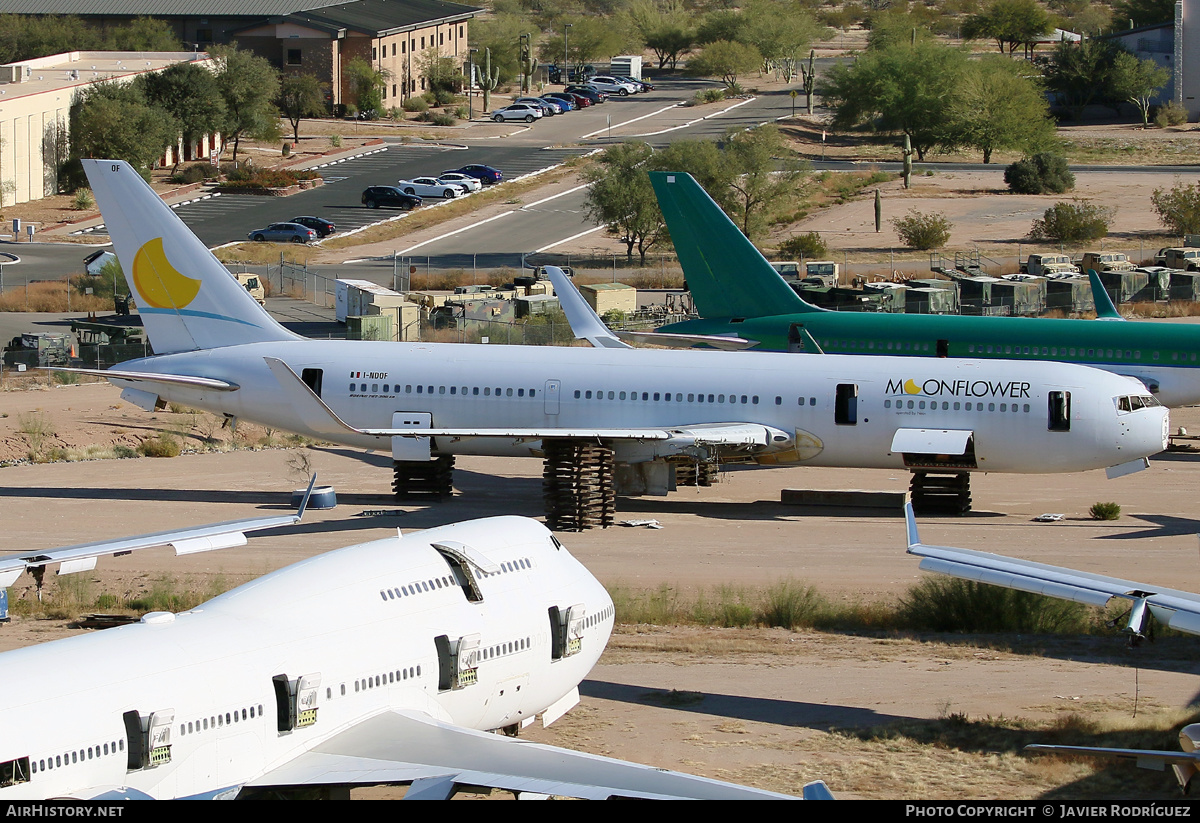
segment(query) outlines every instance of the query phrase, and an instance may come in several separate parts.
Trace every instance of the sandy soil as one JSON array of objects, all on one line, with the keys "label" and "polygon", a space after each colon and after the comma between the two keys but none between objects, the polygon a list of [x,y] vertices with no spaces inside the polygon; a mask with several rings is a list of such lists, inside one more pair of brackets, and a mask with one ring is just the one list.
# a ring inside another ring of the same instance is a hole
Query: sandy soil
[{"label": "sandy soil", "polygon": [[[583,704],[548,730],[529,730],[533,739],[792,792],[810,779],[825,778],[840,796],[890,798],[1061,797],[1093,792],[1104,771],[1028,761],[1016,752],[1033,734],[1012,732],[971,745],[937,745],[936,719],[960,715],[987,726],[986,718],[1054,719],[1077,714],[1092,720],[1135,722],[1188,707],[1197,697],[1195,640],[1179,639],[1128,652],[1117,638],[1073,639],[863,636],[770,630],[629,628],[620,633],[583,688]],[[397,506],[390,500],[388,458],[337,447],[297,450],[225,451],[158,459],[14,465],[0,470],[4,528],[0,551],[11,552],[279,511],[310,467],[339,492],[338,509],[313,513],[291,534],[254,539],[249,547],[179,558],[159,549],[101,563],[93,575],[95,590],[128,596],[143,592],[162,576],[199,590],[215,575],[237,583],[315,553],[386,534],[491,514],[540,515],[540,462],[489,458],[461,459],[455,499],[439,506]],[[903,551],[903,523],[895,517],[801,511],[778,503],[780,487],[905,489],[908,478],[899,472],[788,468],[727,472],[716,486],[620,503],[622,516],[659,519],[662,530],[616,528],[562,536],[564,543],[608,586],[691,590],[725,584],[760,587],[793,576],[847,601],[896,596],[922,575]],[[970,517],[924,521],[922,536],[930,542],[986,549],[1200,592],[1194,497],[1200,475],[1200,455],[1163,455],[1148,471],[1110,483],[1098,472],[1067,476],[979,476],[974,481],[977,511]],[[115,389],[99,384],[0,394],[3,427],[23,408],[42,410],[58,430],[78,437],[161,426],[163,421],[121,403]],[[62,621],[20,619],[0,628],[0,650],[77,633]],[[1126,514],[1114,524],[1086,520],[1086,508],[1100,499],[1120,501]],[[1170,776],[1148,773],[1132,792],[1166,798],[1174,796]],[[1200,429],[1200,410],[1176,412],[1174,423]],[[1045,510],[1066,513],[1063,523],[1040,525],[1030,519]],[[32,596],[31,581],[23,577],[12,590],[13,599]],[[8,429],[3,442],[23,437]]]}]

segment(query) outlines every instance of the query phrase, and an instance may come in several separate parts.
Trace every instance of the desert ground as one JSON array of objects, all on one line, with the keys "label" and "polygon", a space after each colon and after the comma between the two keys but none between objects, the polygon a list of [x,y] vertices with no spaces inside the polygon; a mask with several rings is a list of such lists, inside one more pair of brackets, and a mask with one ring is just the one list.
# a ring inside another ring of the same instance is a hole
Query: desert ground
[{"label": "desert ground", "polygon": [[[583,703],[550,728],[526,730],[530,739],[794,793],[810,780],[825,779],[838,797],[908,799],[1095,797],[1107,793],[1168,799],[1178,795],[1170,774],[1033,759],[1019,753],[1046,723],[1094,741],[1086,723],[1134,727],[1180,717],[1198,698],[1200,663],[1193,638],[1171,638],[1130,651],[1118,637],[1059,638],[655,627],[623,625],[582,689]],[[316,553],[389,534],[499,513],[541,516],[540,461],[490,458],[460,459],[454,499],[442,504],[397,506],[390,497],[389,457],[338,447],[262,448],[245,432],[237,442],[173,458],[13,464],[0,469],[3,521],[0,552],[14,552],[280,511],[311,470],[338,491],[337,509],[310,513],[295,530],[252,539],[248,547],[177,558],[163,549],[102,561],[91,577],[93,588],[127,598],[167,577],[180,587],[202,589],[216,576],[229,586]],[[784,468],[726,471],[713,487],[685,489],[664,498],[621,499],[619,518],[658,519],[662,530],[615,527],[559,537],[609,588],[675,590],[684,595],[722,585],[764,587],[792,577],[837,599],[865,602],[898,597],[923,574],[904,552],[903,521],[887,513],[808,511],[779,504],[781,488],[857,488],[903,491],[909,479],[900,472]],[[1200,592],[1195,491],[1200,481],[1200,454],[1172,453],[1153,459],[1150,470],[1109,482],[1100,471],[1076,475],[976,476],[973,514],[921,521],[924,541],[987,550]],[[199,446],[182,421],[190,413],[150,415],[121,402],[117,391],[103,383],[0,392],[0,443],[29,443],[12,421],[37,411],[63,449],[86,440],[166,429]],[[78,633],[69,621],[18,617],[0,628],[0,650]],[[1088,520],[1087,508],[1100,499],[1120,502],[1124,515],[1111,524]],[[1172,424],[1200,430],[1200,410],[1176,411]],[[13,601],[32,596],[32,581],[25,576],[10,590]],[[1064,513],[1064,522],[1041,525],[1030,520],[1042,512]]]}]

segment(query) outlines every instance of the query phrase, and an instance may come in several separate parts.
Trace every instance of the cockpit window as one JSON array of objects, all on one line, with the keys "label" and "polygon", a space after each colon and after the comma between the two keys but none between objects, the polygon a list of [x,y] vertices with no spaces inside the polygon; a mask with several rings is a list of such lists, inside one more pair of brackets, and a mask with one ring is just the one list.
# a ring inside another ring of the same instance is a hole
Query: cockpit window
[{"label": "cockpit window", "polygon": [[1147,408],[1153,408],[1161,405],[1157,398],[1151,395],[1138,395],[1134,396],[1123,396],[1114,398],[1114,402],[1119,413],[1124,413],[1135,412]]}]

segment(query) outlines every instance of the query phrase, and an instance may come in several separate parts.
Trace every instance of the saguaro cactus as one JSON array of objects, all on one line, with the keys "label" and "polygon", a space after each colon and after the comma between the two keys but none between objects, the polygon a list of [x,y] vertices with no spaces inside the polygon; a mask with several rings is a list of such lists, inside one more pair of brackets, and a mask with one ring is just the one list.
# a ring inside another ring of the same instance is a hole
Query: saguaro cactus
[{"label": "saguaro cactus", "polygon": [[913,151],[909,135],[904,134],[903,163],[903,170],[902,174],[905,188],[910,188],[910,180],[912,172],[912,161]]},{"label": "saguaro cactus", "polygon": [[526,95],[531,94],[533,73],[537,70],[539,63],[537,59],[527,54],[525,58],[522,62],[522,93]]},{"label": "saguaro cactus", "polygon": [[498,65],[494,73],[491,69],[490,48],[485,48],[484,68],[482,76],[478,81],[482,91],[483,97],[483,108],[484,112],[490,111],[490,100],[491,92],[495,90],[498,84],[499,69]]},{"label": "saguaro cactus", "polygon": [[808,69],[804,76],[803,81],[806,97],[807,114],[811,116],[813,113],[813,99],[815,91],[815,71],[814,67],[815,55],[815,49],[810,51],[810,55],[808,63]]}]

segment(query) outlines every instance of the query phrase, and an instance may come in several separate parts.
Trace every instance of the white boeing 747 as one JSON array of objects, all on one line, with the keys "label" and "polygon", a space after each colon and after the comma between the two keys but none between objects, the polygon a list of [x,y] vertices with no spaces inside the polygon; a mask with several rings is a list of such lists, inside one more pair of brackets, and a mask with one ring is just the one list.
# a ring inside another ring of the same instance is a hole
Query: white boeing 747
[{"label": "white boeing 747", "polygon": [[836,355],[804,357],[789,354],[307,340],[284,329],[264,311],[129,165],[120,161],[82,161],[156,355],[98,372],[123,389],[123,397],[147,409],[170,401],[350,446],[392,450],[398,492],[449,492],[453,457],[460,454],[543,457],[545,493],[551,528],[582,528],[611,521],[614,493],[664,493],[674,486],[675,466],[730,460],[768,464],[894,468],[958,474],[974,471],[1044,473],[1109,468],[1114,476],[1145,467],[1147,456],[1165,449],[1168,413],[1136,380],[1080,366],[1058,363]]},{"label": "white boeing 747", "polygon": [[[509,738],[536,718],[550,724],[579,702],[578,685],[596,663],[613,629],[614,607],[604,588],[542,525],[524,518],[502,517],[451,525],[331,551],[276,571],[183,613],[150,612],[138,623],[0,654],[0,800],[303,797],[347,797],[352,786],[408,785],[407,799],[444,799],[460,791],[502,789],[523,797],[781,799],[786,795]],[[78,561],[159,545],[175,544],[178,552],[244,544],[244,531],[294,523],[295,515],[237,522],[0,558],[0,573],[13,578],[27,568],[62,562],[65,571],[79,571]],[[803,787],[805,797],[829,799],[829,790],[820,781]]]}]

